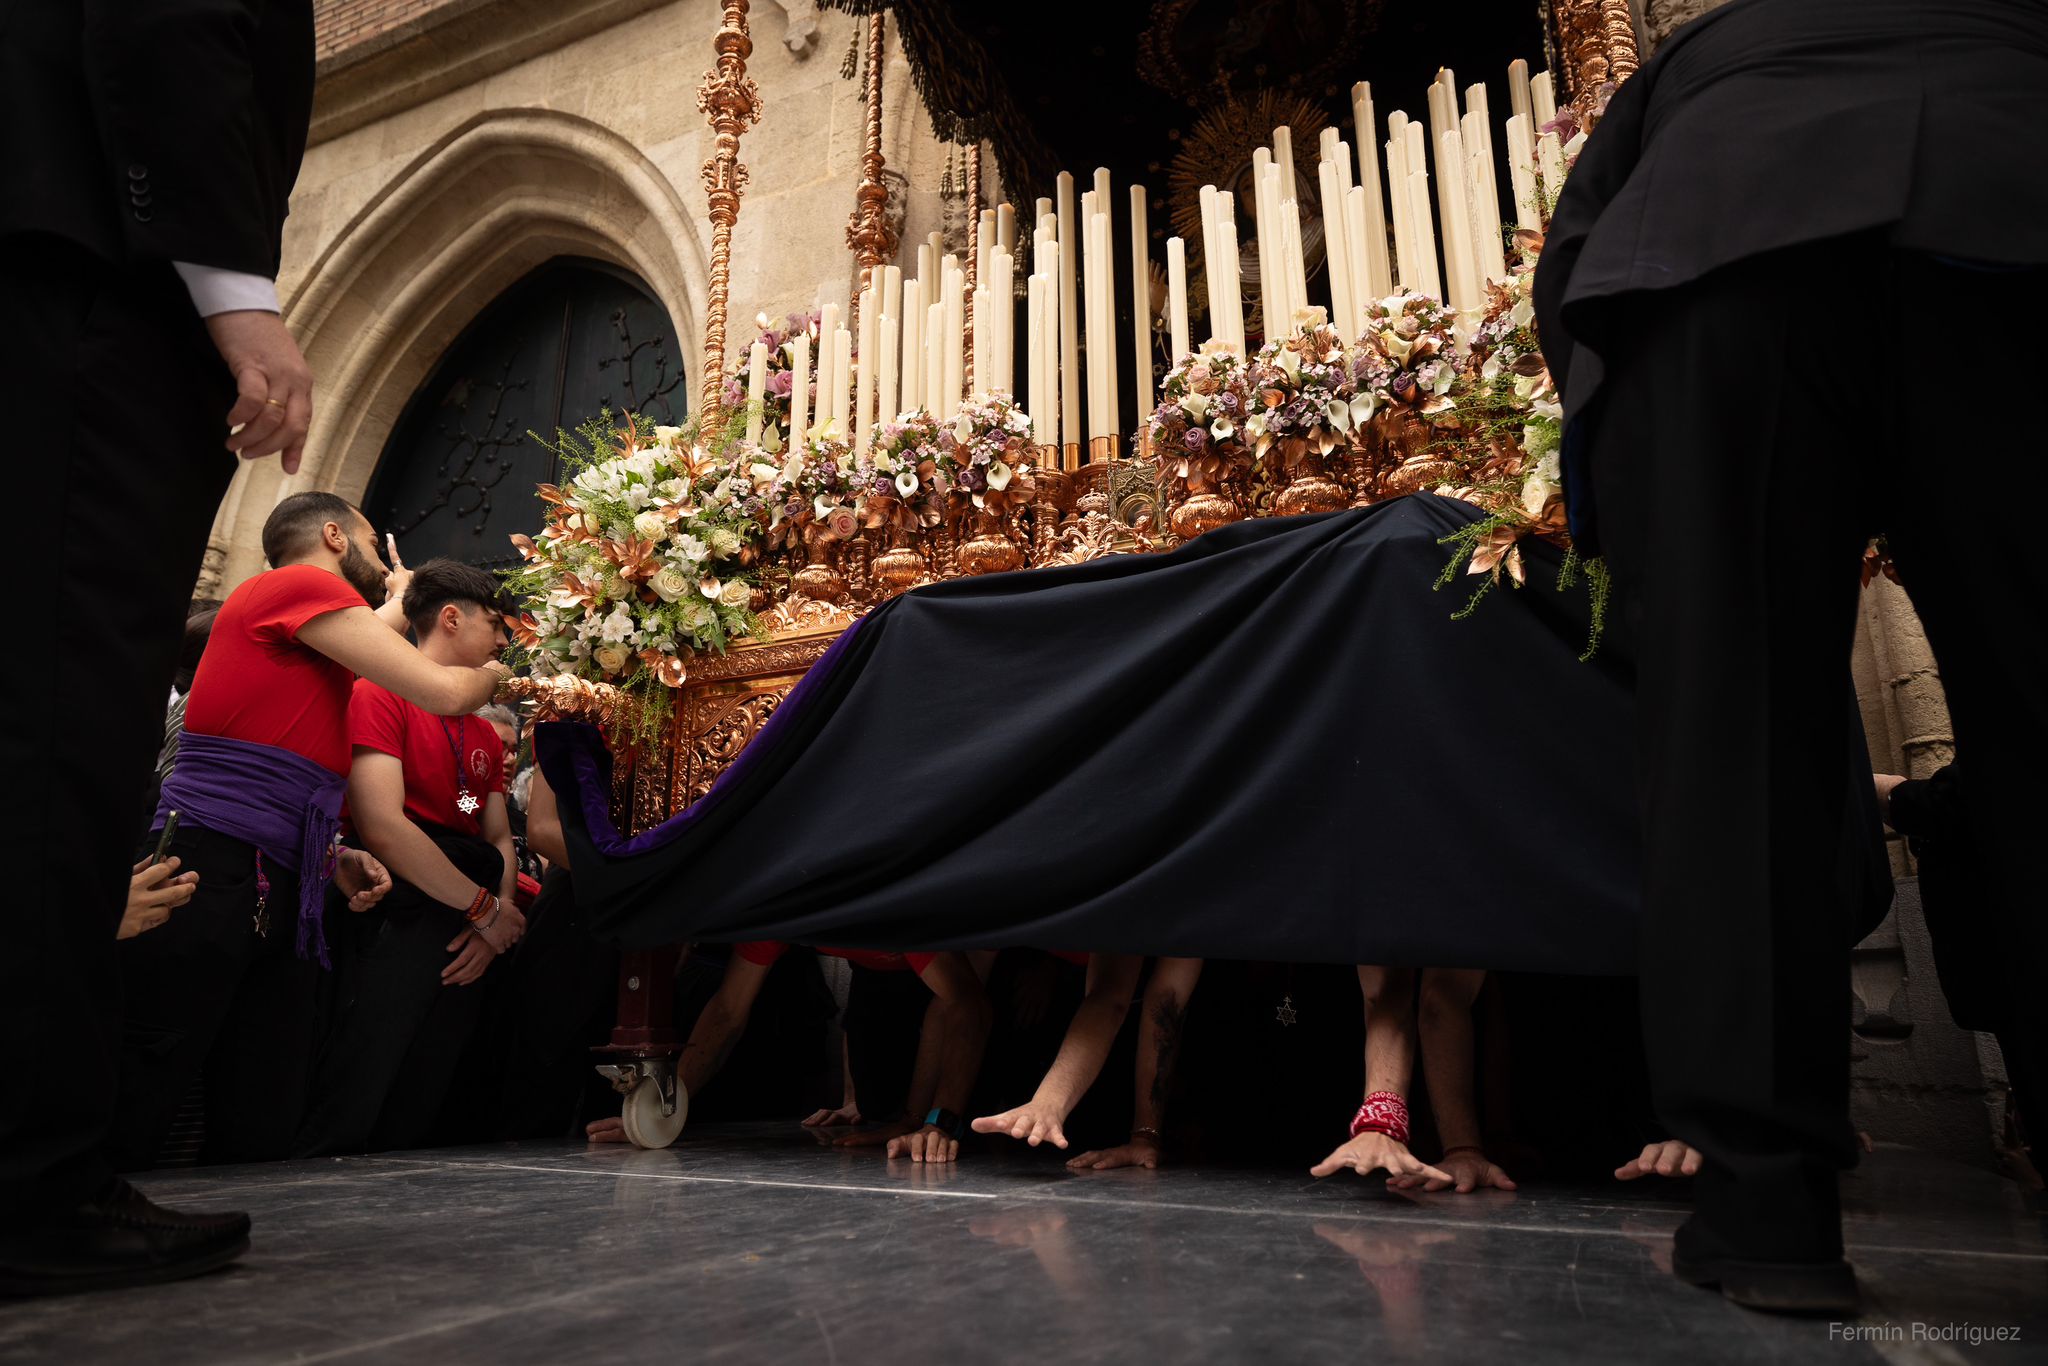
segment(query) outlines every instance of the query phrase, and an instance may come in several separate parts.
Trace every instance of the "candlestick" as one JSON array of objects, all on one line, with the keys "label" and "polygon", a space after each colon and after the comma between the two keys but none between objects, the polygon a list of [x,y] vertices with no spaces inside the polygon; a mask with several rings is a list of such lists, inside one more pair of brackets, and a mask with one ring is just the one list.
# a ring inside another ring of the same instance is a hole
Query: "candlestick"
[{"label": "candlestick", "polygon": [[1351,88],[1358,161],[1358,184],[1365,192],[1363,232],[1367,283],[1360,304],[1379,300],[1393,292],[1392,270],[1388,252],[1388,217],[1379,161],[1375,111],[1369,83],[1359,82]]},{"label": "candlestick", "polygon": [[1133,297],[1132,338],[1134,404],[1140,415],[1149,410],[1153,388],[1152,312],[1148,241],[1148,209],[1145,187],[1133,184],[1129,190],[1132,293]]},{"label": "candlestick", "polygon": [[907,279],[902,287],[903,331],[901,349],[901,391],[896,400],[897,414],[916,410],[924,402],[922,385],[924,374],[922,338],[925,313],[925,302],[921,281]]},{"label": "candlestick", "polygon": [[761,440],[764,417],[763,405],[768,357],[768,345],[757,339],[750,348],[748,377],[746,439],[749,443],[758,444]]},{"label": "candlestick", "polygon": [[1059,257],[1058,326],[1060,357],[1060,444],[1064,448],[1077,446],[1082,441],[1077,302],[1077,257],[1080,238],[1075,208],[1074,179],[1070,173],[1060,172],[1056,182]]},{"label": "candlestick", "polygon": [[1176,365],[1190,352],[1185,250],[1185,243],[1179,236],[1167,239],[1168,313],[1171,359],[1169,364]]},{"label": "candlestick", "polygon": [[800,331],[792,340],[792,366],[790,446],[801,449],[807,439],[809,430],[810,358],[810,339],[807,332]]},{"label": "candlestick", "polygon": [[855,383],[855,416],[850,443],[856,456],[867,452],[876,410],[875,372],[878,366],[879,291],[873,284],[860,297],[859,340],[859,357]]}]

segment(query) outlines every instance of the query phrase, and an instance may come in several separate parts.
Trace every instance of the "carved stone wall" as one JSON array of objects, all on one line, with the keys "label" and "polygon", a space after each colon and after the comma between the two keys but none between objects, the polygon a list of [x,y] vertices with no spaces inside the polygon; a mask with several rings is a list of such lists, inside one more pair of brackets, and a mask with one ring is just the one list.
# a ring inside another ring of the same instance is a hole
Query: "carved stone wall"
[{"label": "carved stone wall", "polygon": [[[301,474],[287,480],[272,460],[241,470],[216,522],[208,577],[223,592],[259,570],[262,520],[283,494],[312,487],[360,498],[406,401],[465,326],[512,282],[555,255],[591,256],[634,272],[675,320],[690,393],[696,394],[709,233],[699,173],[712,139],[695,99],[722,6],[711,0],[323,0],[320,14],[353,30],[321,29],[312,136],[287,223],[279,295],[315,375],[315,417]],[[764,119],[740,144],[751,177],[734,238],[729,336],[744,345],[757,311],[776,315],[824,301],[847,302],[851,263],[841,235],[854,199],[862,122],[861,92],[837,68],[856,21],[807,0],[754,0],[750,73],[764,97]],[[885,69],[887,161],[919,187],[906,195],[903,263],[938,219],[937,184],[944,157],[892,40]]]}]

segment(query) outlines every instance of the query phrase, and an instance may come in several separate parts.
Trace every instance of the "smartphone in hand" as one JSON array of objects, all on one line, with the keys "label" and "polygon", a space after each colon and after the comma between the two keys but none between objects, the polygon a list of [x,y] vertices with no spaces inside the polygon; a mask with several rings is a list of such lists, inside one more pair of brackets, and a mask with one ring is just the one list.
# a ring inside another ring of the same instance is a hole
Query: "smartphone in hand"
[{"label": "smartphone in hand", "polygon": [[178,829],[180,813],[173,808],[168,814],[151,860],[151,866],[162,864],[168,856],[168,851],[176,835]]}]

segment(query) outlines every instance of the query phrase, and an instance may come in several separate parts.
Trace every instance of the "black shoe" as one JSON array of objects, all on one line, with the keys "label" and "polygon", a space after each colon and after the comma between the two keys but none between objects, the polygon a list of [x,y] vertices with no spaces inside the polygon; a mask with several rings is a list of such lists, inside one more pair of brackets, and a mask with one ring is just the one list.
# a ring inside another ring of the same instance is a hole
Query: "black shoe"
[{"label": "black shoe", "polygon": [[0,1296],[31,1296],[116,1288],[166,1282],[201,1274],[227,1264],[249,1247],[250,1218],[242,1212],[188,1214],[159,1206],[117,1177],[92,1200],[0,1236]]},{"label": "black shoe", "polygon": [[1839,1256],[1808,1261],[1751,1260],[1733,1254],[1699,1226],[1695,1217],[1679,1228],[1674,1238],[1673,1273],[1692,1285],[1718,1287],[1727,1299],[1748,1308],[1776,1313],[1849,1315],[1858,1309],[1858,1289],[1852,1266]]}]

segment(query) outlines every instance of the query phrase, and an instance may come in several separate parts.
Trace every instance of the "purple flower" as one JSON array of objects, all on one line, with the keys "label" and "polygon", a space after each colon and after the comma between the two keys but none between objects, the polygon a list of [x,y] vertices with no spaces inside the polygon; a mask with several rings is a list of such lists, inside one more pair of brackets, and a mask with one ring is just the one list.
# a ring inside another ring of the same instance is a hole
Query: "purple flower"
[{"label": "purple flower", "polygon": [[793,390],[793,371],[782,370],[769,375],[767,383],[768,393],[778,399],[788,400]]},{"label": "purple flower", "polygon": [[728,378],[723,391],[724,401],[728,406],[737,406],[745,402],[746,396],[745,388],[737,378]]},{"label": "purple flower", "polygon": [[1183,443],[1190,452],[1199,454],[1205,449],[1208,443],[1208,433],[1200,427],[1190,427],[1183,435]]},{"label": "purple flower", "polygon": [[986,476],[981,469],[972,467],[960,471],[958,479],[959,487],[971,493],[984,491],[987,484]]}]

